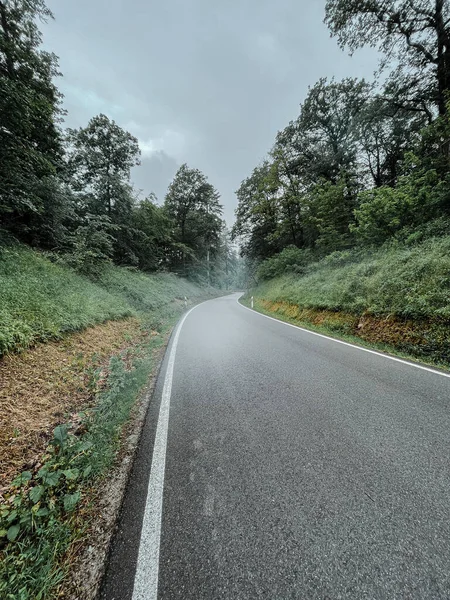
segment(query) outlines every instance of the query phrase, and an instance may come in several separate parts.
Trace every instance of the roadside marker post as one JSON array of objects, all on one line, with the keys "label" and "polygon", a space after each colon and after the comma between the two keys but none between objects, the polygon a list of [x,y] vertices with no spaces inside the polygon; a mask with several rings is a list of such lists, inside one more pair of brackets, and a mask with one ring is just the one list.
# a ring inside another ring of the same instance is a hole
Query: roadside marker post
[{"label": "roadside marker post", "polygon": [[251,307],[253,310],[254,306],[254,298],[252,295],[251,300]]}]

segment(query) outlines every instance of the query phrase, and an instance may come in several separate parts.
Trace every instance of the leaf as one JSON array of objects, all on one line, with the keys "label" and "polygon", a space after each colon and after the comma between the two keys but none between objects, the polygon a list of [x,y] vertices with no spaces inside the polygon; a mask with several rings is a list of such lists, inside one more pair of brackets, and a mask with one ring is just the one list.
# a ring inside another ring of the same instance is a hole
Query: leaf
[{"label": "leaf", "polygon": [[31,472],[27,471],[26,471],[24,472],[23,472],[14,479],[11,485],[14,487],[20,487],[26,483],[31,480],[32,476]]},{"label": "leaf", "polygon": [[66,494],[63,501],[64,503],[64,508],[66,512],[70,512],[74,510],[75,507],[79,501],[81,497],[81,493],[82,492],[78,491],[73,494]]},{"label": "leaf", "polygon": [[50,472],[48,471],[47,467],[42,467],[39,471],[37,476],[41,479],[44,485],[49,487],[53,487],[57,485],[62,471],[58,471]]},{"label": "leaf", "polygon": [[20,526],[19,524],[15,524],[10,527],[9,528],[7,532],[7,539],[10,541],[14,541],[17,537],[20,531]]},{"label": "leaf", "polygon": [[17,517],[18,513],[17,510],[14,510],[8,515],[7,520],[8,523],[12,523]]},{"label": "leaf", "polygon": [[80,453],[90,449],[93,447],[93,442],[89,441],[85,441],[80,444],[77,449]]},{"label": "leaf", "polygon": [[41,499],[42,495],[44,492],[44,487],[41,485],[31,488],[31,489],[29,493],[29,496],[33,503],[35,504]]},{"label": "leaf", "polygon": [[79,476],[79,470],[77,469],[66,469],[68,470],[63,470],[62,472],[65,476],[67,480],[76,480]]},{"label": "leaf", "polygon": [[47,516],[50,512],[48,508],[44,507],[42,507],[36,512],[36,516],[40,517]]},{"label": "leaf", "polygon": [[55,428],[53,433],[54,437],[54,443],[60,447],[62,449],[64,448],[67,442],[68,436],[68,429],[67,425],[60,425]]},{"label": "leaf", "polygon": [[6,537],[7,535],[7,530],[3,529],[1,529],[0,532],[0,538]]},{"label": "leaf", "polygon": [[83,474],[83,478],[87,478],[90,474],[92,470],[92,465],[89,465],[84,469]]}]

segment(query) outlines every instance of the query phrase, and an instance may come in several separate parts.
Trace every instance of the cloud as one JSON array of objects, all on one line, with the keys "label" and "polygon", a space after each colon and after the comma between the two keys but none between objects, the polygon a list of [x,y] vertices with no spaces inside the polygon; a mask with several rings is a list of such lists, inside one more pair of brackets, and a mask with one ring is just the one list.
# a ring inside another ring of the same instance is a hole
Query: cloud
[{"label": "cloud", "polygon": [[164,131],[162,135],[153,139],[143,140],[139,139],[139,145],[143,156],[150,156],[156,153],[161,153],[168,154],[182,161],[182,157],[186,154],[186,141],[185,137],[182,133],[169,129]]},{"label": "cloud", "polygon": [[151,192],[155,193],[159,201],[163,201],[168,187],[176,172],[179,166],[175,159],[162,151],[155,151],[148,155],[143,155],[140,166],[134,168],[132,174],[132,178],[137,189],[142,191],[141,198],[148,196]]},{"label": "cloud", "polygon": [[132,3],[121,0],[79,0],[75,3],[47,0],[57,19],[43,28],[46,48],[58,54],[64,78],[59,81],[68,111],[67,125],[79,127],[100,111],[109,115],[139,139],[143,153],[143,166],[132,173],[148,193],[153,180],[160,187],[176,164],[185,162],[202,170],[220,191],[227,221],[231,224],[236,203],[234,191],[270,148],[277,132],[298,115],[299,105],[312,85],[321,77],[372,76],[378,58],[374,51],[363,51],[351,58],[339,50],[323,22],[325,0],[190,0],[136,0]]}]

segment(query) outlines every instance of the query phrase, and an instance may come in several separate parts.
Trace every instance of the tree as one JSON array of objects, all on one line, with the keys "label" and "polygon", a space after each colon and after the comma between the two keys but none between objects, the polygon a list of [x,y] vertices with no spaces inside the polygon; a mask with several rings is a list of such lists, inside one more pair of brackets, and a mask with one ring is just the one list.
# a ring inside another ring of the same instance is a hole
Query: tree
[{"label": "tree", "polygon": [[139,164],[140,151],[137,139],[101,113],[90,120],[86,128],[72,129],[67,129],[67,150],[69,171],[72,177],[72,184],[75,190],[81,191],[92,213],[107,215],[110,219],[124,211],[123,205],[125,188],[129,185],[131,168]]},{"label": "tree", "polygon": [[325,253],[348,248],[354,244],[350,227],[354,220],[354,212],[358,203],[358,186],[356,180],[347,174],[343,173],[337,182],[325,181],[320,182],[310,190],[308,197],[308,219],[310,226],[315,228],[316,234],[312,246]]},{"label": "tree", "polygon": [[[53,77],[58,74],[56,56],[39,49],[42,39],[36,21],[53,18],[42,0],[0,0],[0,216],[3,225],[21,239],[32,244],[48,246],[56,243],[51,227],[45,227],[48,205],[46,201],[50,188],[56,203],[63,201],[63,197],[59,192],[54,178],[61,163],[62,149],[58,121],[60,113],[60,95],[53,83]],[[64,213],[63,202],[60,206],[60,213]],[[53,229],[59,230],[58,222]]]},{"label": "tree", "polygon": [[139,164],[140,152],[137,139],[106,116],[102,114],[91,119],[86,128],[72,129],[67,130],[67,170],[71,186],[76,195],[78,212],[82,215],[87,213],[108,218],[111,223],[116,226],[115,231],[114,258],[117,263],[128,264],[137,264],[138,260],[133,249],[135,234],[132,228],[132,217],[135,200],[130,182],[130,172],[132,167]]},{"label": "tree", "polygon": [[365,45],[376,47],[386,56],[384,62],[393,62],[400,65],[395,71],[391,79],[392,101],[410,110],[424,112],[431,118],[433,105],[441,116],[447,112],[446,96],[450,87],[450,10],[448,0],[327,0],[325,21],[328,25],[332,34],[337,37],[341,47],[347,46],[353,51]]},{"label": "tree", "polygon": [[171,231],[171,222],[163,208],[157,204],[157,200],[155,194],[150,194],[150,196],[137,204],[134,209],[132,219],[132,227],[138,234],[135,239],[134,250],[138,258],[139,264],[139,268],[145,271],[153,271],[166,266],[167,262],[167,255],[170,250],[172,244]]},{"label": "tree", "polygon": [[367,102],[360,114],[358,120],[359,130],[358,135],[364,168],[371,178],[376,188],[386,185],[394,187],[401,172],[401,168],[405,154],[419,138],[419,132],[425,125],[424,116],[420,113],[415,113],[399,108],[395,108],[383,97],[374,97]]},{"label": "tree", "polygon": [[358,131],[358,119],[371,91],[371,86],[363,80],[348,78],[338,82],[334,81],[328,82],[326,78],[321,78],[310,90],[301,109],[300,115],[297,121],[298,132],[297,139],[301,144],[298,148],[304,172],[307,178],[315,184],[320,179],[334,182],[338,180],[342,171],[351,171],[356,163]]},{"label": "tree", "polygon": [[302,159],[297,155],[295,142],[293,143],[298,132],[292,121],[285,129],[277,134],[275,145],[272,149],[270,154],[274,162],[272,172],[280,191],[279,202],[280,219],[278,229],[279,238],[287,239],[286,243],[299,247],[303,246],[305,239],[305,235],[302,211],[302,196],[305,190],[305,185],[301,176],[301,171],[298,167]]},{"label": "tree", "polygon": [[187,164],[183,164],[179,169],[169,187],[164,204],[164,210],[173,223],[173,239],[176,244],[173,248],[172,265],[175,269],[181,269],[184,275],[195,274],[203,263],[206,267],[206,277],[210,279],[210,265],[211,257],[219,243],[222,226],[221,216],[223,208],[219,203],[219,193],[200,170],[189,168]]},{"label": "tree", "polygon": [[238,200],[238,205],[236,211],[236,220],[232,230],[232,239],[241,238],[241,254],[251,259],[264,259],[271,256],[280,250],[282,246],[277,239],[278,215],[278,200],[277,195],[278,187],[272,175],[273,164],[266,159],[262,164],[254,169],[250,177],[244,180],[236,193]]}]

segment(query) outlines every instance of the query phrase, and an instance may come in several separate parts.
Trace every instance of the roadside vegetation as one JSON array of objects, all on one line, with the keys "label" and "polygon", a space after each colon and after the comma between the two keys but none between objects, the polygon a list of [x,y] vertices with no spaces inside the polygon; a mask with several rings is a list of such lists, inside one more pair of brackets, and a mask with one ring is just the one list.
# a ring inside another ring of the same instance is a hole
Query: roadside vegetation
[{"label": "roadside vegetation", "polygon": [[74,560],[89,540],[90,528],[97,520],[98,494],[118,456],[126,427],[135,411],[137,400],[158,363],[157,349],[164,346],[172,327],[186,306],[220,293],[214,287],[202,286],[169,273],[147,274],[134,269],[105,264],[98,276],[87,278],[51,257],[14,243],[2,249],[0,264],[0,326],[3,357],[0,361],[0,597],[6,599],[37,600],[74,592],[67,587]]},{"label": "roadside vegetation", "polygon": [[185,296],[191,298],[199,296],[199,285],[169,273],[146,274],[137,270],[106,264],[95,278],[88,278],[61,264],[53,262],[47,257],[27,247],[16,245],[0,247],[0,356],[8,352],[22,350],[35,344],[109,320],[144,315],[170,306],[176,298],[181,303]]},{"label": "roadside vegetation", "polygon": [[443,363],[449,363],[448,342],[450,338],[450,286],[448,252],[450,243],[450,15],[448,3],[411,0],[361,2],[354,0],[327,0],[325,22],[341,47],[353,52],[366,45],[376,46],[381,54],[379,78],[374,82],[352,78],[340,81],[321,78],[309,89],[298,116],[279,132],[267,156],[242,183],[237,192],[238,204],[232,235],[241,242],[241,251],[252,273],[247,283],[262,309],[316,324],[327,322],[329,328],[401,349],[412,355]]},{"label": "roadside vegetation", "polygon": [[147,381],[152,365],[152,348],[162,343],[161,337],[151,337],[139,345],[112,357],[106,366],[92,372],[89,384],[94,391],[90,402],[68,420],[55,427],[45,451],[30,468],[19,473],[3,493],[0,509],[0,596],[6,599],[37,600],[56,597],[63,592],[67,594],[66,577],[74,557],[87,538],[95,513],[96,490],[113,464],[120,446],[122,428],[129,419],[138,394]]},{"label": "roadside vegetation", "polygon": [[170,330],[185,307],[238,285],[243,272],[240,259],[223,220],[219,194],[205,174],[193,167],[181,164],[163,199],[133,188],[129,173],[140,164],[139,141],[106,115],[95,115],[79,129],[65,129],[61,94],[57,86],[59,71],[57,56],[43,49],[40,24],[54,18],[43,0],[1,0],[0,11],[0,597],[10,600],[42,600],[67,595],[67,576],[86,543],[93,521],[102,522],[98,515],[99,493],[124,449],[122,443],[127,427],[139,428],[132,418],[140,404],[140,393],[159,363],[156,351],[167,343]]},{"label": "roadside vegetation", "polygon": [[450,236],[431,238],[419,243],[390,243],[379,249],[358,249],[336,252],[309,264],[302,264],[300,259],[292,266],[293,250],[289,250],[262,264],[260,275],[279,274],[264,280],[248,294],[254,296],[257,307],[303,325],[319,327],[335,335],[350,335],[381,346],[386,350],[394,350],[441,365],[450,365]]}]

